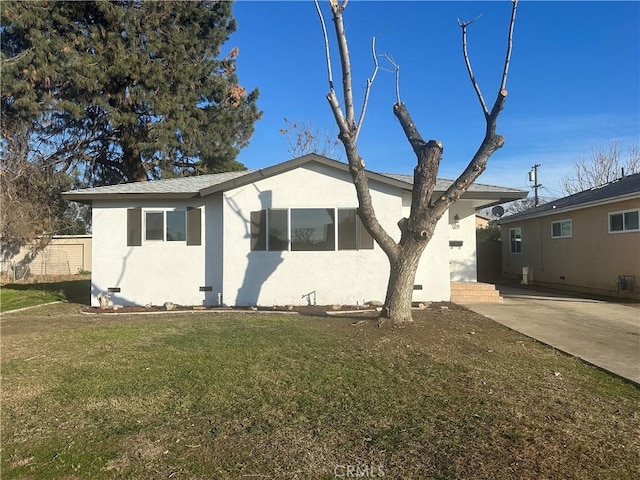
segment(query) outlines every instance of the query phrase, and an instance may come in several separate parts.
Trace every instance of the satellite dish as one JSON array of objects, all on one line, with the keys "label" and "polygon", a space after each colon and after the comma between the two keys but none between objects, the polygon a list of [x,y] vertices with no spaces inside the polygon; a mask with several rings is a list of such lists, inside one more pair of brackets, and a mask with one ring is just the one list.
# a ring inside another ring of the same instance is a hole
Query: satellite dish
[{"label": "satellite dish", "polygon": [[504,213],[505,211],[503,207],[499,205],[492,208],[492,214],[498,217],[501,217]]}]

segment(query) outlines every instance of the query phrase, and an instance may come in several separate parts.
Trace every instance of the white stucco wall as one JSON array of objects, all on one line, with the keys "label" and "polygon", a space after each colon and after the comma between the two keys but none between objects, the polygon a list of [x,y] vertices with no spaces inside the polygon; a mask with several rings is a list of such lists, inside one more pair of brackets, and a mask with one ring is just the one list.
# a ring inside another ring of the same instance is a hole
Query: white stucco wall
[{"label": "white stucco wall", "polygon": [[[113,303],[123,305],[161,305],[167,301],[184,305],[217,305],[219,294],[224,305],[304,305],[310,300],[320,304],[358,304],[371,300],[384,300],[388,277],[388,259],[376,243],[373,250],[308,252],[284,252],[250,251],[250,212],[271,208],[357,208],[357,197],[348,173],[317,164],[308,164],[281,174],[202,199],[173,201],[95,201],[93,207],[92,305],[98,305],[97,295],[115,286],[121,291],[110,295]],[[434,236],[423,254],[415,279],[414,301],[448,301],[450,297],[450,280],[476,280],[474,207],[461,201],[438,223]],[[127,246],[127,209],[136,207],[148,210],[202,208],[202,245],[194,246],[181,242],[143,242],[142,246]],[[399,189],[371,181],[371,195],[381,224],[398,240],[398,220],[409,213],[408,196]],[[449,239],[463,239],[463,247],[449,248]],[[456,212],[460,217],[460,229],[452,229],[451,223]],[[208,291],[200,291],[200,287],[207,287]]]},{"label": "white stucco wall", "polygon": [[[460,200],[450,207],[448,216],[445,214],[444,218],[448,218],[448,230],[449,240],[454,241],[463,241],[462,246],[454,246],[448,247],[449,255],[450,277],[451,281],[462,281],[473,282],[477,281],[476,238],[475,205],[473,201]],[[454,219],[456,214],[460,218],[457,227]]]},{"label": "white stucco wall", "polygon": [[127,246],[127,209],[139,207],[150,210],[173,209],[184,209],[188,206],[193,207],[204,207],[203,202],[173,201],[169,203],[141,201],[129,202],[95,201],[92,209],[93,221],[93,242],[91,302],[93,306],[99,306],[97,295],[113,287],[120,288],[120,292],[110,293],[112,302],[117,305],[161,305],[168,301],[178,304],[197,305],[205,302],[205,292],[199,291],[200,286],[205,286],[208,279],[205,274],[205,249],[204,234],[207,224],[206,214],[202,216],[203,241],[201,246],[188,245],[184,242],[145,241],[143,236],[142,246]]},{"label": "white stucco wall", "polygon": [[[450,295],[448,234],[447,223],[447,214],[445,213],[442,219],[438,222],[432,238],[423,252],[416,274],[414,285],[413,300],[417,302],[428,301],[450,301]],[[411,193],[403,192],[402,216],[408,218],[410,214],[411,200]]]},{"label": "white stucco wall", "polygon": [[[318,165],[309,165],[225,193],[223,205],[224,217],[224,302],[231,305],[307,304],[306,294],[314,291],[317,304],[360,304],[364,301],[384,300],[389,270],[387,257],[377,244],[373,250],[319,252],[270,252],[250,250],[249,224],[250,212],[270,208],[357,208],[357,198],[349,174]],[[436,238],[428,248],[429,255],[420,264],[419,280],[424,289],[413,292],[415,301],[450,299],[448,263],[445,248],[444,254],[437,254],[446,242],[446,221],[443,227],[438,226]],[[399,237],[398,221],[403,214],[401,190],[373,182],[369,186],[380,223],[393,235]]]}]

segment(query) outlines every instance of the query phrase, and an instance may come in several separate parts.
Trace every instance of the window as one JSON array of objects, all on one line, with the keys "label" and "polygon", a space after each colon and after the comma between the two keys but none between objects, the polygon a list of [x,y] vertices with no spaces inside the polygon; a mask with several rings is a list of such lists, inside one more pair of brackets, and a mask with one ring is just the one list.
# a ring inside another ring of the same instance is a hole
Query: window
[{"label": "window", "polygon": [[186,242],[187,245],[201,245],[201,208],[190,208],[183,210],[147,211],[142,215],[142,208],[133,208],[127,210],[127,246],[141,246],[144,233],[144,241]]},{"label": "window", "polygon": [[640,215],[640,210],[630,210],[621,212],[609,213],[609,233],[636,231],[640,230],[640,223],[639,219]]},{"label": "window", "polygon": [[551,222],[552,232],[552,238],[568,238],[572,236],[572,220],[564,220]]},{"label": "window", "polygon": [[173,211],[152,212],[154,211],[145,212],[145,240],[150,241],[186,241],[186,211],[182,210],[175,210]]},{"label": "window", "polygon": [[145,240],[149,241],[156,240],[164,240],[164,212],[145,212]]},{"label": "window", "polygon": [[288,250],[288,211],[285,209],[273,209],[269,210],[254,211],[250,213],[251,229],[251,251],[279,251]]},{"label": "window", "polygon": [[166,241],[186,241],[186,211],[166,211]]},{"label": "window", "polygon": [[522,240],[521,227],[516,227],[518,228],[513,228],[509,230],[510,242],[510,251],[512,254],[521,253],[522,249]]},{"label": "window", "polygon": [[335,221],[333,209],[316,209],[307,208],[303,209],[291,209],[291,251],[330,251],[335,250]]},{"label": "window", "polygon": [[373,239],[362,223],[357,213],[357,209],[338,209],[338,250],[373,249]]},{"label": "window", "polygon": [[285,209],[272,209],[268,211],[269,230],[268,231],[268,249],[271,251],[284,251],[288,250],[289,243],[288,230],[288,211]]},{"label": "window", "polygon": [[295,251],[332,251],[343,250],[373,249],[373,239],[363,226],[355,209],[315,208],[293,208],[291,209],[273,209],[250,212],[251,229],[251,250],[256,251],[284,251],[288,250]]}]

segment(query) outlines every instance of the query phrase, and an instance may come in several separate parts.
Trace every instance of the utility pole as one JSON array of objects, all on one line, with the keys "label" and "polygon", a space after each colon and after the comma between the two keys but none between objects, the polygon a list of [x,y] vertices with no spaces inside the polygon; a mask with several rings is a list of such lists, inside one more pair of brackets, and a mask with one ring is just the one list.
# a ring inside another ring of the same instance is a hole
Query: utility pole
[{"label": "utility pole", "polygon": [[539,199],[538,190],[542,185],[538,183],[538,176],[537,171],[541,164],[534,164],[531,171],[529,173],[529,181],[531,181],[535,184],[533,185],[534,191],[534,206],[538,207],[539,203]]}]

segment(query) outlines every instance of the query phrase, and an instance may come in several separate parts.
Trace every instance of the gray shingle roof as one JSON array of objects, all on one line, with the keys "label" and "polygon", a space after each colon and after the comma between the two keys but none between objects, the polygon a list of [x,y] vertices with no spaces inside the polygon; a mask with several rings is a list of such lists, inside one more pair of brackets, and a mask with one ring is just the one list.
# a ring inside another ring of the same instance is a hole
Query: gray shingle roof
[{"label": "gray shingle roof", "polygon": [[[507,193],[520,192],[520,190],[511,188],[491,185],[477,183],[473,182],[467,190],[469,192],[502,192]],[[406,183],[413,186],[413,175],[385,173],[380,174]],[[436,182],[435,190],[441,192],[445,192],[454,181],[450,179],[438,178]]]},{"label": "gray shingle roof", "polygon": [[[202,197],[272,176],[305,164],[309,162],[316,162],[334,168],[348,170],[347,164],[314,154],[310,154],[263,169],[223,173],[143,182],[138,182],[75,190],[63,193],[66,198],[73,201],[88,202],[101,198],[108,199],[137,197],[143,195],[147,198],[185,198]],[[486,198],[499,199],[503,202],[517,199],[526,196],[526,192],[509,188],[478,184],[472,184],[468,191],[469,194]],[[413,183],[413,175],[387,174],[380,174],[373,172],[369,172],[372,179],[387,183],[406,190],[411,190]],[[438,179],[436,186],[436,191],[443,192],[452,184],[452,180]],[[502,199],[503,195],[508,198]]]},{"label": "gray shingle roof", "polygon": [[603,185],[596,187],[565,197],[538,206],[519,213],[502,218],[498,224],[509,223],[520,220],[554,214],[568,210],[572,210],[620,199],[633,198],[640,198],[640,173],[623,177]]},{"label": "gray shingle roof", "polygon": [[230,172],[187,177],[164,179],[164,180],[136,182],[75,190],[65,193],[69,199],[73,199],[73,196],[89,194],[99,196],[110,194],[190,194],[197,195],[202,190],[246,175],[256,170],[246,170],[244,171]]}]

